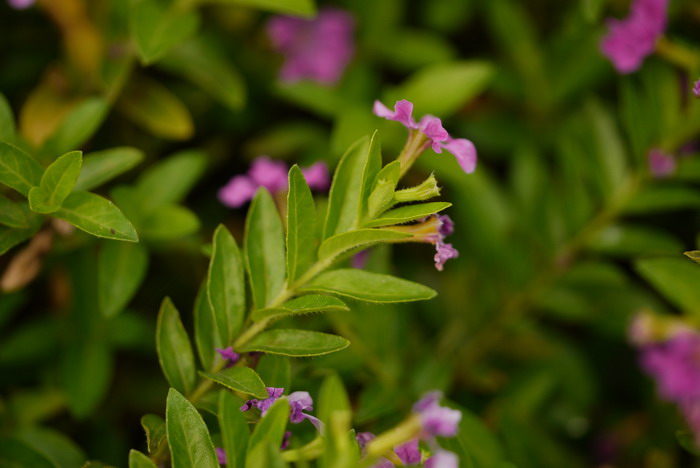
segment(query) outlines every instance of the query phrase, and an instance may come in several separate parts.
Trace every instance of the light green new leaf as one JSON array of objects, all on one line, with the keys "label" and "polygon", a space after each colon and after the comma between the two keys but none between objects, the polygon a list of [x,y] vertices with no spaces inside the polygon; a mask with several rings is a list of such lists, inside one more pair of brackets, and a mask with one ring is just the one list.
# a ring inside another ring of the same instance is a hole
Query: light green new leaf
[{"label": "light green new leaf", "polygon": [[168,9],[165,4],[157,0],[130,0],[130,25],[131,35],[135,39],[140,59],[144,65],[151,64],[164,56],[170,48],[193,35],[199,25],[199,17],[196,12],[172,7]]},{"label": "light green new leaf", "polygon": [[285,260],[284,235],[281,219],[270,194],[266,189],[260,188],[255,196],[251,204],[246,221],[245,234],[245,242],[246,264],[249,276],[252,295],[256,308],[263,308],[276,298],[283,288],[285,281]]},{"label": "light green new leaf", "polygon": [[201,285],[197,294],[194,307],[194,324],[195,340],[196,346],[200,360],[204,369],[210,369],[214,361],[216,348],[223,348],[223,345],[215,317],[211,307],[207,293],[207,284],[205,280]]},{"label": "light green new leaf", "polygon": [[420,219],[442,211],[453,204],[445,202],[431,202],[412,205],[403,206],[383,213],[378,219],[366,223],[365,227],[377,227],[401,224]]},{"label": "light green new leaf", "polygon": [[132,224],[114,204],[108,200],[95,194],[88,192],[78,191],[70,194],[65,200],[61,208],[52,215],[70,223],[82,230],[97,237],[133,242],[138,242],[138,236]]},{"label": "light green new leaf", "polygon": [[18,148],[7,143],[0,142],[0,183],[4,184],[14,189],[26,197],[29,193],[32,187],[39,185],[43,173],[43,169],[36,160]]},{"label": "light green new leaf", "polygon": [[246,420],[243,414],[240,410],[240,400],[231,393],[226,391],[221,391],[219,398],[218,419],[221,432],[221,438],[223,443],[223,447],[227,457],[227,468],[245,468],[245,459],[246,451],[250,434]]},{"label": "light green new leaf", "polygon": [[320,466],[328,468],[349,468],[357,466],[359,451],[355,442],[354,431],[350,431],[351,415],[351,407],[347,394],[341,381],[337,374],[333,373],[325,378],[319,392],[318,401],[319,401],[317,415],[326,425],[326,431],[324,435],[327,439],[324,445],[324,451]]},{"label": "light green new leaf", "polygon": [[312,266],[316,259],[317,234],[316,221],[316,209],[312,195],[302,172],[298,166],[294,165],[289,172],[289,188],[287,200],[287,260],[288,282],[291,284]]},{"label": "light green new leaf", "polygon": [[156,241],[164,241],[182,238],[198,231],[200,226],[200,222],[195,213],[185,207],[173,204],[157,206],[151,212],[147,213],[141,221],[139,227],[141,235],[144,239]]},{"label": "light green new leaf", "polygon": [[129,468],[157,468],[153,461],[142,453],[134,449],[130,449],[128,463]]},{"label": "light green new leaf", "polygon": [[103,184],[113,178],[127,171],[137,165],[143,160],[144,156],[143,152],[135,148],[127,147],[119,147],[90,153],[83,157],[82,168],[77,182],[74,188],[76,190],[91,190]]},{"label": "light green new leaf", "polygon": [[178,203],[183,200],[203,174],[207,163],[207,155],[199,150],[184,150],[176,153],[148,168],[140,177],[137,183],[137,193],[145,207],[144,212],[153,207],[171,203]]},{"label": "light green new leaf", "polygon": [[339,234],[326,239],[319,248],[319,259],[322,260],[332,259],[344,253],[361,248],[366,248],[379,243],[386,242],[396,242],[410,238],[412,234],[390,230],[370,229],[360,229]]},{"label": "light green new leaf", "polygon": [[384,104],[393,106],[394,100],[405,99],[413,102],[416,115],[432,114],[445,118],[454,113],[486,88],[495,75],[495,69],[490,63],[483,61],[458,61],[432,65],[421,69],[390,93]]},{"label": "light green new leaf", "polygon": [[153,414],[146,414],[141,419],[141,425],[145,433],[147,441],[147,448],[149,453],[156,453],[162,442],[163,442],[166,435],[166,430],[165,421],[161,416]]},{"label": "light green new leaf", "polygon": [[697,318],[700,317],[700,273],[700,266],[684,258],[680,257],[664,257],[643,259],[636,262],[636,268],[638,272],[679,308]]},{"label": "light green new leaf", "polygon": [[260,399],[264,399],[268,397],[266,386],[257,373],[252,369],[248,367],[232,367],[216,373],[206,372],[200,372],[201,375],[232,390],[253,396]]},{"label": "light green new leaf", "polygon": [[214,234],[213,240],[212,255],[210,259],[207,281],[207,295],[209,304],[213,313],[222,343],[230,343],[239,332],[243,323],[245,312],[245,289],[243,267],[243,263],[239,249],[232,235],[225,226],[219,225]]},{"label": "light green new leaf", "polygon": [[253,8],[257,8],[275,13],[295,15],[303,16],[309,18],[313,17],[316,13],[316,9],[314,0],[200,0],[203,2],[229,4],[244,6]]},{"label": "light green new leaf", "polygon": [[74,107],[63,120],[51,137],[49,137],[43,145],[45,150],[58,154],[62,154],[78,148],[90,138],[97,130],[101,125],[108,113],[109,109],[109,104],[106,99],[99,97],[95,97],[86,99]]},{"label": "light green new leaf", "polygon": [[15,137],[16,131],[14,116],[11,108],[7,100],[4,95],[0,92],[0,141],[9,142],[13,142]]},{"label": "light green new leaf", "polygon": [[[253,451],[258,444],[265,443],[269,443],[277,447],[281,446],[289,415],[290,409],[289,403],[286,397],[282,397],[277,400],[268,410],[263,418],[257,424],[248,442],[248,456]],[[250,466],[247,459],[245,467]]]},{"label": "light green new leaf", "polygon": [[162,67],[189,80],[233,110],[240,110],[245,105],[246,97],[246,89],[244,80],[240,73],[218,49],[215,42],[204,40],[200,37],[196,37],[173,48],[158,64]]},{"label": "light green new leaf", "polygon": [[391,206],[393,199],[396,187],[400,178],[400,170],[401,166],[399,161],[393,161],[380,170],[375,179],[371,194],[368,200],[368,212],[367,216],[370,220]]},{"label": "light green new leaf", "polygon": [[312,331],[284,329],[272,329],[259,334],[239,350],[243,352],[257,351],[286,356],[298,357],[315,356],[332,353],[346,348],[351,342],[342,337],[334,335]]},{"label": "light green new leaf", "polygon": [[371,139],[366,137],[359,140],[349,149],[341,159],[335,172],[329,196],[328,209],[323,237],[324,239],[357,228],[359,223],[360,214],[366,211],[365,201],[369,196],[370,187],[381,167],[381,158],[377,134],[375,133]]},{"label": "light green new leaf", "polygon": [[405,302],[430,299],[437,295],[435,291],[423,285],[388,275],[375,273],[357,269],[338,269],[321,274],[300,290],[305,291],[330,293],[370,302],[386,303],[399,302]]},{"label": "light green new leaf", "polygon": [[351,407],[347,393],[341,380],[336,373],[330,373],[324,380],[319,391],[317,416],[328,425],[331,420],[331,416],[333,412],[342,411],[351,411]]},{"label": "light green new leaf", "polygon": [[79,176],[82,164],[82,152],[78,151],[73,151],[63,155],[58,158],[47,168],[42,176],[39,186],[31,189],[28,196],[30,207],[33,211],[45,214],[57,211],[61,206],[63,202],[73,189]]},{"label": "light green new leaf", "polygon": [[29,228],[29,221],[23,208],[18,204],[12,201],[0,193],[0,223],[10,227],[24,229]]},{"label": "light green new leaf", "polygon": [[343,302],[336,298],[330,296],[318,295],[306,295],[287,302],[278,308],[260,309],[253,311],[251,317],[254,321],[259,322],[264,320],[271,321],[277,320],[288,316],[301,315],[316,312],[348,311],[349,309]]},{"label": "light green new leaf", "polygon": [[194,386],[196,378],[194,358],[190,341],[180,319],[179,313],[172,303],[170,299],[166,297],[161,306],[158,317],[156,335],[156,348],[161,368],[171,386],[185,394],[189,394]]},{"label": "light green new leaf", "polygon": [[210,437],[208,429],[197,409],[183,396],[171,387],[168,394],[166,405],[166,427],[172,462],[172,468],[220,468],[213,444]]},{"label": "light green new leaf", "polygon": [[101,312],[106,317],[112,317],[120,313],[133,297],[144,279],[148,266],[149,257],[147,249],[141,244],[109,241],[105,241],[101,247],[98,256],[98,298]]}]

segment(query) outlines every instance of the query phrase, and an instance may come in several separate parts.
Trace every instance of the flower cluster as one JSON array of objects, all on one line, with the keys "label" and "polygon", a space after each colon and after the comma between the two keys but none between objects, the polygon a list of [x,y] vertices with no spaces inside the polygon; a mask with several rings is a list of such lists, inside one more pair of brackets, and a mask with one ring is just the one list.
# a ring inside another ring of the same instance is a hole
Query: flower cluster
[{"label": "flower cluster", "polygon": [[267,25],[267,31],[274,48],[286,57],[279,76],[283,81],[290,82],[307,79],[323,84],[334,84],[339,80],[354,54],[353,36],[354,32],[354,19],[347,11],[331,8],[323,8],[312,21],[290,16],[277,16],[272,18]]},{"label": "flower cluster", "polygon": [[471,141],[461,138],[456,139],[451,137],[443,127],[440,119],[431,115],[426,115],[421,118],[420,122],[416,122],[412,116],[413,104],[406,100],[400,100],[395,103],[393,112],[379,101],[375,101],[373,109],[374,114],[385,119],[399,122],[409,129],[409,140],[404,151],[399,157],[403,173],[429,145],[437,153],[442,153],[443,148],[454,155],[462,169],[467,173],[471,173],[476,169],[477,153],[475,147]]},{"label": "flower cluster", "polygon": [[[316,428],[319,432],[323,432],[323,423],[317,418],[312,415],[306,413],[303,411],[313,411],[313,401],[309,393],[304,391],[299,391],[291,393],[287,396],[290,406],[290,422],[296,424],[308,419]],[[267,387],[268,398],[262,400],[256,399],[247,400],[243,406],[240,407],[241,411],[247,411],[254,407],[259,409],[263,417],[273,403],[281,397],[284,391],[284,388]]]},{"label": "flower cluster", "polygon": [[621,73],[629,73],[638,69],[646,57],[654,51],[658,37],[662,35],[666,27],[666,15],[668,0],[634,0],[629,16],[622,20],[608,19],[608,25],[609,31],[601,43],[602,52],[610,59],[617,70]]},{"label": "flower cluster", "polygon": [[[228,207],[237,208],[241,206],[252,199],[259,187],[264,187],[273,194],[288,190],[288,167],[285,162],[273,160],[265,155],[254,160],[247,174],[234,176],[226,185],[219,190],[218,197],[221,203]],[[330,179],[327,166],[322,162],[317,162],[311,166],[301,169],[310,188],[316,190],[327,190],[330,184]]]}]

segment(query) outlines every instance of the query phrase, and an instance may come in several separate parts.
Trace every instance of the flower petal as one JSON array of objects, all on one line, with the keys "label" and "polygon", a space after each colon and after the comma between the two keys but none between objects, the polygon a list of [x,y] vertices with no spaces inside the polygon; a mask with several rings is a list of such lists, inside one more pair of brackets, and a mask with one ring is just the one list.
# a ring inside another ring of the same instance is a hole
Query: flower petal
[{"label": "flower petal", "polygon": [[475,170],[477,159],[477,153],[474,144],[469,140],[462,138],[456,139],[448,138],[447,142],[442,145],[442,147],[455,156],[462,169],[467,173],[471,173]]},{"label": "flower petal", "polygon": [[225,206],[233,208],[237,208],[241,206],[252,199],[258,187],[258,186],[250,177],[243,175],[239,175],[234,177],[223,187],[219,190],[218,195],[219,201]]}]

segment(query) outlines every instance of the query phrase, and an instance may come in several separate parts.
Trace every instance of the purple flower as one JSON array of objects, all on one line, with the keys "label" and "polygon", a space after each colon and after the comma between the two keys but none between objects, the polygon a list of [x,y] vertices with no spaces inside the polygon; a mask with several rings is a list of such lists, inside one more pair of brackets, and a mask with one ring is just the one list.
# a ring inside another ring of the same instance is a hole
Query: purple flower
[{"label": "purple flower", "polygon": [[676,169],[676,160],[670,155],[657,148],[653,148],[648,155],[648,163],[651,174],[656,178],[664,178],[673,174]]},{"label": "purple flower", "polygon": [[227,459],[226,454],[223,448],[218,448],[218,446],[215,450],[219,465],[226,465],[227,463]]},{"label": "purple flower", "polygon": [[32,6],[35,2],[35,0],[8,0],[8,2],[9,6],[15,9],[19,10],[26,9]]},{"label": "purple flower", "polygon": [[646,345],[641,350],[641,367],[657,381],[659,392],[663,398],[681,404],[700,401],[700,334],[692,332],[681,332],[664,342]]},{"label": "purple flower", "polygon": [[448,243],[439,242],[435,244],[436,246],[436,252],[434,256],[435,267],[439,271],[443,271],[446,261],[455,258],[459,256],[458,250]]},{"label": "purple flower", "polygon": [[356,434],[356,440],[360,449],[364,455],[365,446],[376,437],[373,433],[369,432],[360,432]]},{"label": "purple flower", "polygon": [[323,433],[323,423],[317,418],[302,411],[306,410],[313,411],[313,401],[309,393],[305,391],[292,392],[288,397],[291,411],[290,414],[290,422],[296,424],[301,422],[305,419],[307,419],[315,426],[319,433]]},{"label": "purple flower", "polygon": [[284,392],[284,388],[267,387],[268,398],[262,400],[256,399],[247,400],[244,405],[240,407],[240,411],[248,411],[253,407],[258,408],[263,416],[276,400],[280,398]]},{"label": "purple flower", "polygon": [[339,80],[354,54],[353,38],[355,23],[351,14],[340,9],[323,8],[315,19],[309,20],[288,16],[275,16],[267,23],[267,32],[274,48],[286,57],[280,73],[280,78],[286,82],[293,82],[303,79],[308,79],[323,84],[334,84]]},{"label": "purple flower", "polygon": [[459,460],[456,454],[448,451],[443,450],[439,450],[425,462],[424,467],[427,468],[458,468],[459,464]]},{"label": "purple flower", "polygon": [[[288,190],[288,167],[284,162],[274,160],[266,156],[262,156],[253,161],[247,174],[234,176],[226,185],[219,190],[218,197],[221,203],[228,207],[238,208],[252,199],[259,187],[264,187],[273,194]],[[330,185],[330,179],[327,166],[322,162],[318,162],[302,170],[306,180],[312,190],[325,191]]]},{"label": "purple flower", "polygon": [[351,260],[351,264],[352,268],[363,269],[366,265],[369,257],[370,251],[368,248],[359,252],[353,256]]},{"label": "purple flower", "polygon": [[622,20],[608,19],[608,33],[601,42],[601,50],[608,57],[619,72],[624,74],[632,72],[638,69],[646,57],[653,52],[658,38],[662,35],[666,27],[666,13],[668,0],[634,0],[629,16]]},{"label": "purple flower", "polygon": [[[440,119],[434,116],[426,115],[417,124],[412,116],[413,104],[406,100],[399,100],[395,105],[393,112],[379,101],[374,101],[373,113],[380,117],[401,123],[410,130],[409,141],[406,147],[413,149],[401,155],[404,157],[399,159],[403,165],[410,165],[429,145],[437,153],[442,153],[443,148],[454,155],[462,169],[467,173],[471,173],[475,170],[477,158],[476,149],[472,142],[466,139],[453,139],[443,127]],[[418,129],[418,133],[413,132]]]},{"label": "purple flower", "polygon": [[440,406],[439,401],[442,395],[441,392],[435,391],[429,393],[414,405],[413,410],[420,416],[422,429],[425,436],[429,437],[433,436],[452,437],[457,434],[462,415],[460,411]]},{"label": "purple flower", "polygon": [[696,96],[694,97],[700,98],[700,79],[698,79],[694,84],[693,89],[693,94]]},{"label": "purple flower", "polygon": [[451,235],[454,231],[454,223],[448,215],[434,215],[424,219],[418,223],[406,225],[392,226],[387,227],[386,229],[409,233],[413,235],[410,241],[431,243],[435,245],[436,249],[436,253],[434,257],[435,266],[438,271],[442,271],[447,260],[458,257],[460,253],[450,244],[445,242],[445,237]]},{"label": "purple flower", "polygon": [[221,357],[227,361],[226,368],[231,367],[240,360],[240,354],[236,353],[230,345],[229,347],[221,349],[222,348],[216,348],[216,352],[220,354]]},{"label": "purple flower", "polygon": [[421,463],[422,455],[419,448],[419,443],[418,439],[413,439],[405,443],[394,448],[394,451],[404,465],[413,465]]},{"label": "purple flower", "polygon": [[285,431],[280,449],[283,450],[287,449],[289,445],[292,434],[292,432],[290,431]]}]

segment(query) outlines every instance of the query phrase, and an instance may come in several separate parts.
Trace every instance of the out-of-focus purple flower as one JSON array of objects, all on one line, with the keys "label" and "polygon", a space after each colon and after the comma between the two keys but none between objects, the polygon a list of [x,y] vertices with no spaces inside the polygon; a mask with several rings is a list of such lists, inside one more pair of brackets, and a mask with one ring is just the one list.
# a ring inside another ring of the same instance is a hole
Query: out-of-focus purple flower
[{"label": "out-of-focus purple flower", "polygon": [[445,407],[439,406],[439,400],[442,396],[441,392],[430,392],[415,404],[413,409],[420,417],[422,429],[425,435],[429,437],[431,436],[452,437],[457,434],[462,415],[460,411]]},{"label": "out-of-focus purple flower", "polygon": [[681,404],[688,401],[700,401],[700,334],[693,332],[682,332],[664,342],[644,346],[641,350],[641,367],[656,380],[661,396],[666,399]]},{"label": "out-of-focus purple flower", "polygon": [[215,450],[219,465],[226,465],[227,463],[227,457],[225,452],[223,448],[218,448],[218,446]]},{"label": "out-of-focus purple flower", "polygon": [[351,260],[351,264],[352,268],[361,269],[365,267],[369,257],[369,249],[366,249],[359,252],[353,256]]},{"label": "out-of-focus purple flower", "polygon": [[289,445],[292,434],[292,432],[290,431],[285,431],[280,449],[283,450],[287,449]]},{"label": "out-of-focus purple flower", "polygon": [[662,35],[666,27],[666,15],[668,0],[634,0],[628,17],[622,20],[608,19],[608,33],[601,42],[601,50],[608,57],[619,72],[624,74],[632,72],[638,69],[646,57],[653,52],[658,37]]},{"label": "out-of-focus purple flower", "polygon": [[288,397],[291,411],[290,414],[290,421],[295,424],[301,422],[305,419],[307,419],[315,426],[319,433],[323,433],[323,423],[317,418],[309,414],[303,412],[304,410],[313,411],[313,401],[309,393],[305,391],[292,392]]},{"label": "out-of-focus purple flower", "polygon": [[438,271],[443,271],[445,263],[449,260],[455,258],[459,256],[458,250],[448,243],[438,242],[436,245],[436,252],[434,256],[434,260],[435,266]]},{"label": "out-of-focus purple flower", "polygon": [[231,367],[235,364],[240,360],[240,354],[235,352],[231,346],[225,348],[216,348],[216,352],[219,353],[222,358],[226,360],[226,368]]},{"label": "out-of-focus purple flower", "polygon": [[354,46],[353,37],[355,25],[354,19],[350,13],[343,10],[332,8],[325,8],[320,10],[316,18],[309,20],[288,16],[275,16],[267,24],[268,35],[275,49],[286,57],[279,76],[283,81],[290,82],[306,79],[329,85],[338,82],[354,54]]},{"label": "out-of-focus purple flower", "polygon": [[284,388],[267,387],[268,398],[262,400],[256,399],[247,400],[240,408],[241,411],[248,411],[253,407],[258,408],[263,416],[272,405],[277,400],[281,397],[284,391]]},{"label": "out-of-focus purple flower", "polygon": [[[374,101],[373,113],[380,117],[402,123],[410,132],[407,148],[411,147],[413,150],[403,156],[407,159],[401,163],[412,164],[413,160],[429,146],[437,153],[442,153],[443,148],[454,155],[460,166],[468,174],[475,170],[477,158],[477,151],[472,142],[466,139],[455,139],[451,137],[442,125],[441,120],[435,116],[427,115],[421,118],[420,123],[416,123],[412,116],[413,104],[406,100],[399,100],[392,111],[379,101]],[[420,138],[417,146],[413,148],[414,138]],[[413,133],[417,129],[419,133]]]},{"label": "out-of-focus purple flower", "polygon": [[[262,156],[253,161],[247,174],[234,176],[226,185],[219,190],[218,197],[221,203],[228,207],[238,208],[252,199],[259,187],[263,187],[274,194],[286,190],[288,186],[288,167],[284,162],[274,160],[266,156]],[[319,191],[326,191],[331,183],[327,166],[322,162],[318,162],[306,168],[301,169],[310,188]]]},{"label": "out-of-focus purple flower", "polygon": [[675,173],[677,165],[675,159],[670,155],[657,148],[651,149],[648,154],[648,163],[651,174],[656,178],[665,178]]},{"label": "out-of-focus purple flower", "polygon": [[413,439],[394,448],[394,451],[404,465],[413,465],[421,463],[422,455],[419,448],[419,443],[418,439]]},{"label": "out-of-focus purple flower", "polygon": [[369,432],[360,432],[356,434],[356,440],[361,451],[364,453],[364,450],[368,443],[377,437],[373,433]]},{"label": "out-of-focus purple flower", "polygon": [[13,8],[19,10],[26,9],[34,5],[35,1],[36,0],[8,0],[8,4]]},{"label": "out-of-focus purple flower", "polygon": [[700,98],[700,79],[698,79],[694,84],[693,89],[693,94],[696,96],[694,97]]},{"label": "out-of-focus purple flower", "polygon": [[450,244],[445,242],[445,237],[454,233],[454,224],[450,217],[446,215],[434,215],[422,220],[418,223],[406,225],[392,226],[387,227],[386,229],[409,233],[413,235],[410,241],[431,243],[435,245],[436,251],[434,258],[435,266],[438,271],[442,271],[447,260],[458,257],[460,253]]},{"label": "out-of-focus purple flower", "polygon": [[439,450],[425,462],[424,467],[427,468],[458,468],[459,464],[459,460],[456,454],[448,451],[443,450]]}]

